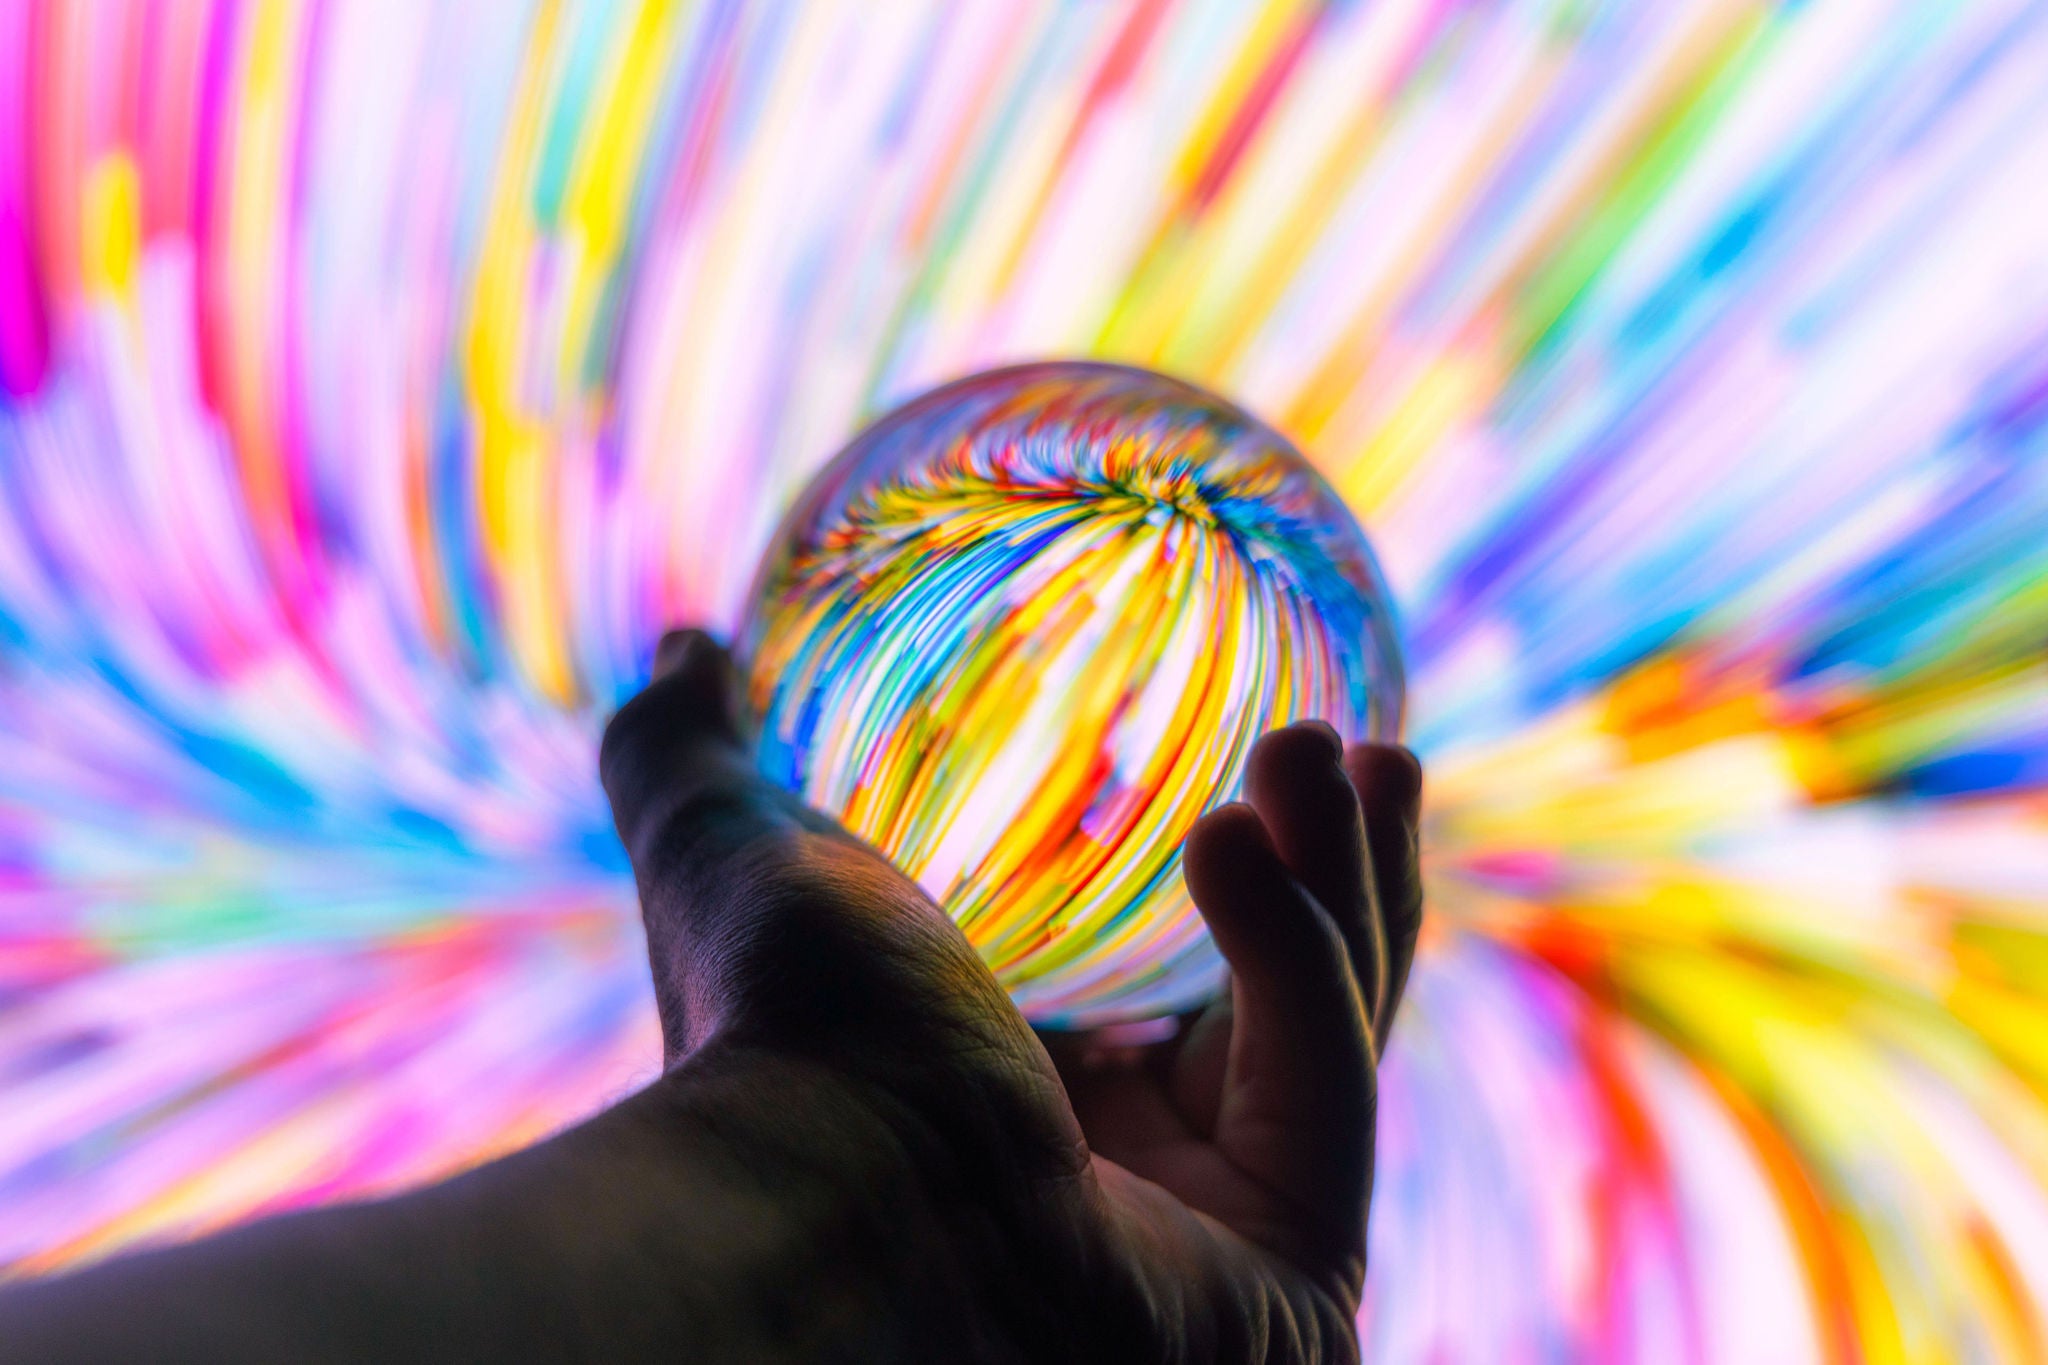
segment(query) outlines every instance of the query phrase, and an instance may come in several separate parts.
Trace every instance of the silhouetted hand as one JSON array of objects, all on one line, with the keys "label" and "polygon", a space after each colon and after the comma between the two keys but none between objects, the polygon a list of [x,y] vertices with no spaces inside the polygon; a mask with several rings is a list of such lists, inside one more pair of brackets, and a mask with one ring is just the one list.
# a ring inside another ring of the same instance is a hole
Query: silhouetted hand
[{"label": "silhouetted hand", "polygon": [[1329,726],[1305,723],[1266,735],[1250,757],[1246,802],[1209,812],[1186,840],[1186,882],[1232,972],[1232,991],[1170,1042],[1123,1048],[1081,1035],[1036,1038],[961,933],[929,897],[870,848],[757,776],[726,655],[704,634],[682,631],[662,641],[654,682],[615,716],[603,745],[603,779],[638,878],[670,1071],[696,1104],[722,1105],[735,1149],[772,1149],[769,1179],[821,1191],[840,1178],[887,1190],[904,1226],[881,1240],[921,1239],[914,1263],[879,1268],[866,1313],[901,1322],[890,1347],[943,1350],[947,1359],[1334,1360],[1353,1358],[1372,1167],[1375,1063],[1412,957],[1421,908],[1415,842],[1421,770],[1405,749],[1342,745]]},{"label": "silhouetted hand", "polygon": [[1204,816],[1186,843],[1186,880],[1234,974],[1231,993],[1178,1040],[1145,1049],[1054,1036],[1050,1056],[949,918],[879,854],[761,779],[749,755],[725,653],[689,631],[662,642],[656,680],[612,719],[601,769],[638,881],[669,1066],[648,1088],[537,1145],[409,1194],[262,1220],[192,1244],[120,1257],[84,1271],[0,1288],[0,1356],[19,1361],[526,1360],[1223,1362],[1353,1359],[1371,1174],[1375,1057],[1411,956],[1419,909],[1414,844],[1419,771],[1403,750],[1362,746],[1343,758],[1327,728],[1301,724],[1265,737],[1250,758],[1249,801]]}]

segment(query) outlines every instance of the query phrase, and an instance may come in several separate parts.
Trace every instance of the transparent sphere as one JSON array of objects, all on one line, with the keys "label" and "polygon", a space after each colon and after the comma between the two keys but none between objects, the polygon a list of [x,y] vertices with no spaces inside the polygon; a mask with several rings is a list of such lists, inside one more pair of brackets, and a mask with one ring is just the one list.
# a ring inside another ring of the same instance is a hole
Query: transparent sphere
[{"label": "transparent sphere", "polygon": [[943,386],[899,407],[864,431],[826,467],[785,520],[763,563],[740,639],[764,771],[884,851],[946,907],[1027,1015],[1041,1025],[1079,1027],[1157,1017],[1196,1007],[1219,989],[1223,966],[1181,882],[1179,846],[1197,817],[1237,794],[1248,750],[1262,732],[1302,718],[1327,719],[1349,738],[1393,736],[1403,700],[1391,605],[1363,534],[1347,508],[1285,438],[1234,405],[1166,376],[1114,365],[1063,362],[1004,368]]}]

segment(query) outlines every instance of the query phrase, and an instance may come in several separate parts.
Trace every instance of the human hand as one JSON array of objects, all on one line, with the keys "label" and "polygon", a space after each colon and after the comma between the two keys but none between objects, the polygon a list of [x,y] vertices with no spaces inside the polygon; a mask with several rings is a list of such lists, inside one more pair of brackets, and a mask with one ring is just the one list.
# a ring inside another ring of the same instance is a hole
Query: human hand
[{"label": "human hand", "polygon": [[1406,751],[1376,745],[1342,749],[1329,727],[1300,724],[1265,737],[1250,758],[1246,804],[1221,807],[1198,822],[1185,847],[1187,885],[1233,971],[1232,991],[1179,1039],[1144,1049],[1033,1034],[959,930],[922,890],[866,845],[757,775],[727,657],[705,635],[682,631],[662,641],[653,684],[621,710],[606,733],[601,770],[639,884],[671,1081],[692,1110],[714,1109],[735,1152],[765,1151],[763,1180],[777,1188],[890,1190],[888,1210],[856,1209],[837,1221],[866,1253],[859,1295],[869,1310],[901,1319],[889,1341],[948,1350],[950,1358],[1169,1360],[1325,1360],[1354,1358],[1373,1138],[1374,1064],[1412,955],[1420,908],[1414,840],[1420,771]]},{"label": "human hand", "polygon": [[1218,808],[1196,825],[1183,852],[1186,882],[1233,973],[1228,992],[1158,1043],[1120,1044],[1116,1034],[1042,1034],[1091,1150],[1114,1184],[1122,1171],[1136,1176],[1320,1282],[1355,1315],[1364,1269],[1364,1234],[1372,1181],[1376,1071],[1413,958],[1422,912],[1417,836],[1422,769],[1400,746],[1342,743],[1329,726],[1304,722],[1266,735],[1249,758],[1245,803]]}]

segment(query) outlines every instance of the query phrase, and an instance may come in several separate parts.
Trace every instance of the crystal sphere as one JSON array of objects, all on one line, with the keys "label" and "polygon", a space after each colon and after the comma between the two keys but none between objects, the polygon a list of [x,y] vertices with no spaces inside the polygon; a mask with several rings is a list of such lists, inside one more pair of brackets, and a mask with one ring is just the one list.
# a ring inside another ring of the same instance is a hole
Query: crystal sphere
[{"label": "crystal sphere", "polygon": [[1034,1023],[1083,1028],[1164,1016],[1196,1007],[1218,991],[1224,968],[1181,881],[1180,845],[1196,818],[1237,794],[1247,753],[1262,732],[1304,718],[1326,719],[1348,738],[1390,738],[1398,729],[1403,687],[1391,605],[1364,535],[1341,499],[1281,435],[1234,405],[1179,380],[1119,365],[1055,361],[990,371],[942,386],[897,408],[859,434],[816,478],[782,523],[757,576],[739,641],[764,771],[882,850],[944,905]]}]

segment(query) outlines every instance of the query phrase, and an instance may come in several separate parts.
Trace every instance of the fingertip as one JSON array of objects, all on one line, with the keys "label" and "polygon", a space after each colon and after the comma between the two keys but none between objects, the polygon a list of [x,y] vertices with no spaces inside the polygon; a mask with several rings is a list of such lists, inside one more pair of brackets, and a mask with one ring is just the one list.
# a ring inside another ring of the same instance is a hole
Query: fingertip
[{"label": "fingertip", "polygon": [[1298,729],[1319,735],[1323,738],[1333,759],[1341,759],[1344,747],[1342,736],[1334,724],[1319,718],[1310,718],[1283,728],[1290,730]]},{"label": "fingertip", "polygon": [[714,748],[738,743],[741,737],[740,710],[730,655],[708,633],[692,627],[667,632],[657,646],[652,681],[611,715],[598,750],[600,777],[616,808],[635,805],[645,793],[640,792],[673,770],[681,755],[709,741]]},{"label": "fingertip", "polygon": [[651,675],[652,679],[658,680],[671,674],[693,655],[703,648],[717,648],[714,640],[705,632],[693,626],[668,630],[660,639],[655,651]]},{"label": "fingertip", "polygon": [[735,668],[730,654],[715,638],[701,629],[687,628],[668,632],[658,646],[651,692],[657,683],[673,699],[672,706],[684,710],[700,721],[714,724],[729,732],[737,732]]},{"label": "fingertip", "polygon": [[1265,733],[1254,745],[1246,761],[1244,789],[1246,799],[1279,835],[1277,846],[1291,858],[1288,846],[1293,834],[1292,823],[1310,808],[1349,798],[1348,783],[1342,769],[1343,744],[1334,728],[1321,721],[1303,721]]},{"label": "fingertip", "polygon": [[1184,844],[1183,875],[1189,892],[1218,947],[1235,972],[1285,981],[1330,974],[1332,954],[1339,965],[1347,959],[1347,950],[1337,925],[1308,897],[1283,860],[1269,828],[1256,810],[1243,803],[1230,803],[1214,809],[1197,821]]},{"label": "fingertip", "polygon": [[1340,762],[1344,751],[1343,743],[1335,727],[1322,720],[1303,720],[1267,732],[1255,742],[1247,762],[1247,778],[1254,782],[1269,782],[1275,778],[1334,765]]},{"label": "fingertip", "polygon": [[1244,802],[1230,802],[1213,808],[1195,821],[1183,844],[1184,874],[1189,881],[1191,893],[1199,900],[1204,892],[1198,884],[1220,890],[1248,858],[1270,858],[1276,866],[1279,859],[1264,823],[1254,809]]},{"label": "fingertip", "polygon": [[1368,812],[1389,808],[1397,812],[1405,823],[1413,825],[1418,818],[1424,775],[1420,760],[1412,751],[1401,745],[1363,742],[1349,746],[1344,755],[1344,767]]}]

